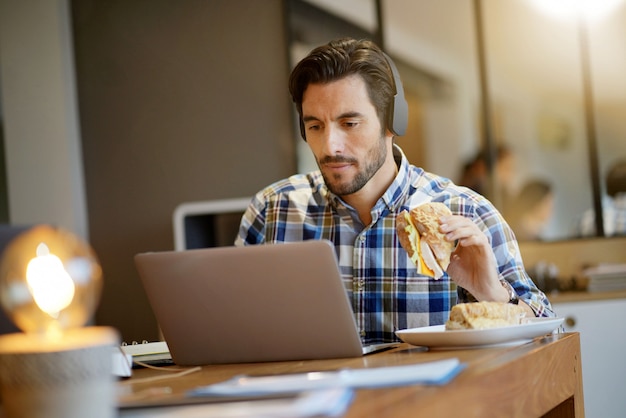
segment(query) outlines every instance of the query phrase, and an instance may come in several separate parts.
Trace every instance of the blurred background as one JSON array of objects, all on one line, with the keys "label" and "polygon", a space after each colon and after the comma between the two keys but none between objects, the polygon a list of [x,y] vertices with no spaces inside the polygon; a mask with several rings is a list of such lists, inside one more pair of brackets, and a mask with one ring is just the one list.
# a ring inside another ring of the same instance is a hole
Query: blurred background
[{"label": "blurred background", "polygon": [[295,111],[288,96],[287,79],[294,63],[316,45],[341,36],[367,37],[381,44],[398,65],[411,110],[408,135],[397,139],[412,163],[485,193],[505,215],[522,240],[569,241],[582,238],[581,222],[587,217],[586,235],[605,236],[602,207],[610,202],[604,179],[610,167],[626,155],[626,2],[619,0],[568,1],[514,0],[191,0],[25,0],[0,0],[0,135],[0,222],[15,224],[53,223],[88,239],[100,257],[105,277],[105,289],[96,322],[117,327],[125,340],[157,339],[157,328],[131,259],[137,252],[173,249],[173,212],[180,203],[249,197],[263,186],[291,174],[315,168],[306,144],[299,138]]}]

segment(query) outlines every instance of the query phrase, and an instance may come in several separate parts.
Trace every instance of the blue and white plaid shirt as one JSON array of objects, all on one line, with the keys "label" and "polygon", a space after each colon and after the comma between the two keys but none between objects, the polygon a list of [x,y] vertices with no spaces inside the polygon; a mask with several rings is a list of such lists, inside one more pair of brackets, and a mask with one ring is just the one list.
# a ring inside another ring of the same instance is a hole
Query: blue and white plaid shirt
[{"label": "blue and white plaid shirt", "polygon": [[537,288],[525,271],[517,243],[511,230],[499,213],[487,199],[467,188],[455,185],[448,179],[434,175],[410,164],[399,147],[394,146],[394,156],[399,167],[397,177],[371,210],[372,222],[368,225],[362,224],[356,211],[328,190],[319,171],[293,176],[270,185],[255,196],[243,217],[236,246],[324,239],[334,242],[342,276],[354,313],[364,343],[397,341],[394,331],[401,329],[444,324],[451,308],[455,303],[475,300],[468,292],[459,287],[446,275],[438,280],[419,275],[406,252],[400,245],[396,232],[396,215],[401,211],[429,201],[443,202],[456,214],[471,218],[487,236],[495,254],[500,278],[506,279],[513,287],[521,299],[530,305],[537,316],[554,316],[551,306],[544,293]]}]

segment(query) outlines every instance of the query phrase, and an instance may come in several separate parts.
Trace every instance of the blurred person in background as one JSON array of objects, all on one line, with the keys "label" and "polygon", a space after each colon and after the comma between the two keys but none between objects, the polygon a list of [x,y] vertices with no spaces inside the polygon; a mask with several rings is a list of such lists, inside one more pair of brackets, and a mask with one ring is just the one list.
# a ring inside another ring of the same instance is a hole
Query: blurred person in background
[{"label": "blurred person in background", "polygon": [[494,173],[497,182],[496,189],[496,193],[490,193],[490,179],[488,171],[487,157],[487,150],[480,150],[475,156],[464,164],[460,178],[457,184],[467,187],[487,197],[492,200],[501,213],[508,219],[508,213],[511,207],[512,197],[512,190],[516,169],[515,155],[507,145],[501,144],[496,147],[494,167]]},{"label": "blurred person in background", "polygon": [[513,200],[509,213],[509,222],[518,240],[519,241],[538,240],[542,238],[542,232],[549,221],[552,215],[554,207],[554,192],[551,184],[543,180],[536,179],[527,182]]},{"label": "blurred person in background", "polygon": [[[621,159],[612,165],[607,173],[605,181],[607,197],[603,202],[603,222],[604,232],[606,236],[622,235],[626,234],[626,159]],[[580,224],[580,235],[585,236],[592,236],[596,234],[595,221],[595,212],[591,209],[583,214]]]}]

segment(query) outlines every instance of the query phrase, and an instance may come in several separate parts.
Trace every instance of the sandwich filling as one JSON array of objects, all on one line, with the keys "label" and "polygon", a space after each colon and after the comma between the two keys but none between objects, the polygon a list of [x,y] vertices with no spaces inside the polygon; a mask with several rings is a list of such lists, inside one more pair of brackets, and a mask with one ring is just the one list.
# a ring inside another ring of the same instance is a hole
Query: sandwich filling
[{"label": "sandwich filling", "polygon": [[410,247],[407,252],[410,256],[412,262],[416,265],[418,273],[439,279],[445,274],[436,258],[430,246],[425,240],[421,238],[420,234],[409,212],[404,210],[402,213],[405,222],[404,229],[407,235],[407,243]]}]

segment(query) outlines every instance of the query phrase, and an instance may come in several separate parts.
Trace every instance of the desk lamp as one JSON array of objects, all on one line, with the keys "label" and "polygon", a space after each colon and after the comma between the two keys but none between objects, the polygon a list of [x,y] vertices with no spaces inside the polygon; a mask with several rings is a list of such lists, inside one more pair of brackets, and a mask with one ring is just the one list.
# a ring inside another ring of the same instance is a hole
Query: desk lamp
[{"label": "desk lamp", "polygon": [[8,245],[0,262],[0,303],[14,323],[24,332],[0,336],[0,383],[1,407],[5,417],[57,417],[61,418],[96,417],[116,417],[114,382],[112,371],[112,347],[119,345],[119,334],[110,327],[85,326],[93,316],[98,303],[102,286],[102,272],[95,254],[90,246],[69,232],[46,225],[39,225],[19,235]]}]

